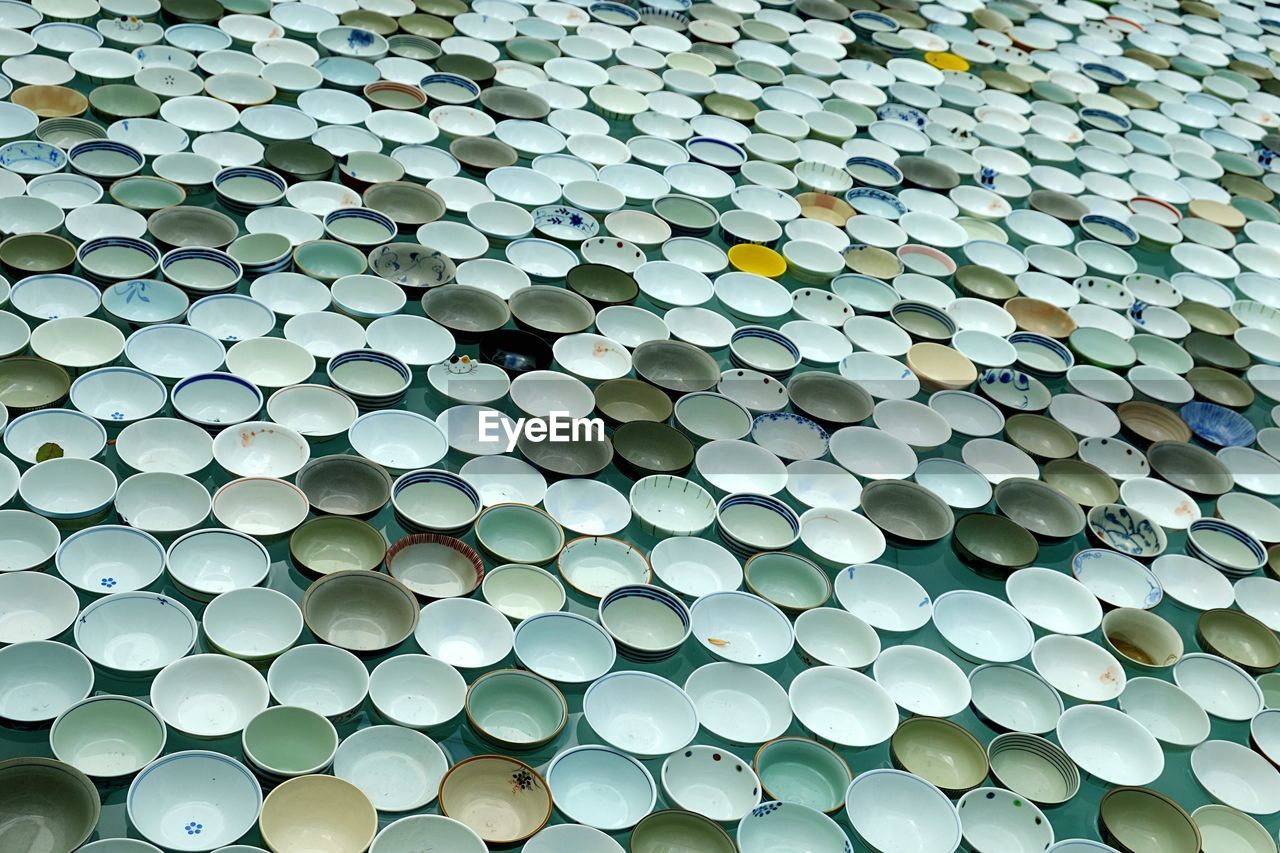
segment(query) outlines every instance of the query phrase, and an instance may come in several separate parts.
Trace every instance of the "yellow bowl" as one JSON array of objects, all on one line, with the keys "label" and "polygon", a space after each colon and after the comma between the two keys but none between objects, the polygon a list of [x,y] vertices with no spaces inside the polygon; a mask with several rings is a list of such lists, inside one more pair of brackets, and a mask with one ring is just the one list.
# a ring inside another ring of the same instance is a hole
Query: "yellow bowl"
[{"label": "yellow bowl", "polygon": [[786,260],[777,252],[764,246],[744,243],[731,247],[728,252],[728,260],[735,270],[761,275],[773,279],[778,278],[786,272],[787,266]]},{"label": "yellow bowl", "polygon": [[968,70],[970,65],[964,58],[948,52],[930,52],[925,54],[925,61],[932,66],[940,70],[963,72]]}]

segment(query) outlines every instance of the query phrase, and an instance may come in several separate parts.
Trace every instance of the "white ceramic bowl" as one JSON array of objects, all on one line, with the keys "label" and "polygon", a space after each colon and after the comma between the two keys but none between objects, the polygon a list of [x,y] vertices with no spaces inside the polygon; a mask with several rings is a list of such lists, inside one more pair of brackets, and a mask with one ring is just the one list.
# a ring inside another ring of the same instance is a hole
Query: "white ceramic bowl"
[{"label": "white ceramic bowl", "polygon": [[150,703],[170,727],[191,737],[202,738],[224,737],[242,731],[251,719],[267,707],[270,698],[266,679],[249,664],[223,655],[201,654],[180,659],[166,666],[151,683]]},{"label": "white ceramic bowl", "polygon": [[146,838],[169,850],[202,852],[227,843],[233,843],[255,825],[263,800],[261,786],[249,770],[239,761],[216,752],[193,750],[173,753],[150,763],[130,784],[126,803],[129,822]]},{"label": "white ceramic bowl", "polygon": [[370,689],[370,675],[363,662],[346,650],[323,644],[297,646],[281,655],[272,662],[267,674],[267,683],[272,700],[281,705],[291,705],[308,709],[332,720],[340,720],[360,707]]},{"label": "white ceramic bowl", "polygon": [[848,748],[861,748],[881,743],[889,738],[897,728],[898,712],[892,697],[880,684],[859,672],[831,666],[817,666],[798,674],[789,686],[788,695],[793,713],[804,727],[822,740],[838,744]]},{"label": "white ceramic bowl", "polygon": [[1113,785],[1145,785],[1155,780],[1164,769],[1165,760],[1160,743],[1141,723],[1120,711],[1100,705],[1079,705],[1064,711],[1056,726],[1059,743],[1081,770]]},{"label": "white ceramic bowl", "polygon": [[450,665],[436,658],[423,655],[395,655],[375,667],[369,678],[368,693],[375,708],[382,717],[398,725],[414,729],[433,729],[448,723],[461,713],[465,702],[466,684],[461,675]]},{"label": "white ceramic bowl", "polygon": [[[846,814],[856,834],[874,850],[904,849],[924,853],[928,851],[954,851],[959,847],[961,839],[961,819],[955,807],[939,789],[916,775],[894,769],[874,769],[861,774],[850,784],[845,797]],[[1013,850],[1007,840],[1002,840],[1000,850]]]},{"label": "white ceramic bowl", "polygon": [[108,595],[90,604],[83,610],[74,627],[75,644],[91,661],[107,670],[134,676],[155,673],[186,655],[194,646],[198,633],[198,624],[194,616],[177,600],[154,593],[139,591]]},{"label": "white ceramic bowl", "polygon": [[53,575],[39,572],[0,572],[0,643],[14,643],[51,639],[69,628],[79,613],[80,604],[73,588]]},{"label": "white ceramic bowl", "polygon": [[963,710],[971,698],[971,688],[964,672],[946,656],[927,648],[910,645],[898,645],[883,651],[873,665],[874,678],[901,708],[909,712],[928,716],[949,717]]},{"label": "white ceramic bowl", "polygon": [[589,687],[583,699],[584,715],[589,725],[605,741],[637,757],[650,758],[668,754],[688,744],[697,733],[698,715],[694,702],[683,689],[663,678],[638,671],[619,671],[600,678]]},{"label": "white ceramic bowl", "polygon": [[545,777],[556,806],[561,813],[576,823],[603,831],[616,832],[628,830],[653,810],[657,796],[657,785],[646,767],[631,756],[606,746],[582,745],[559,752],[547,766]]},{"label": "white ceramic bowl", "polygon": [[15,643],[0,650],[0,718],[25,725],[36,725],[50,722],[68,708],[87,697],[94,686],[95,675],[89,660],[71,645],[46,640]]},{"label": "white ceramic bowl", "polygon": [[1064,635],[1048,635],[1038,640],[1032,650],[1032,661],[1038,673],[1063,694],[1083,701],[1098,702],[1117,698],[1125,688],[1126,680],[1123,668],[1111,653],[1094,643],[1081,637]]}]

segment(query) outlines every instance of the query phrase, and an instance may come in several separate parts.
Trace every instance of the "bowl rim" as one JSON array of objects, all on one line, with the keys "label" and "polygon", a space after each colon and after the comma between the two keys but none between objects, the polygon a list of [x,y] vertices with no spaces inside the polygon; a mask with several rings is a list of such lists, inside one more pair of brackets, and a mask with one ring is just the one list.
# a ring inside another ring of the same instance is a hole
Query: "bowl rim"
[{"label": "bowl rim", "polygon": [[530,781],[540,786],[546,797],[546,812],[542,819],[531,831],[517,838],[493,842],[501,845],[522,843],[540,831],[549,821],[553,810],[552,795],[545,779],[536,769],[515,757],[495,754],[478,754],[462,760],[451,766],[442,778],[437,800],[442,816],[449,817],[444,795],[447,784],[459,769],[480,761],[502,761],[516,766],[515,774],[528,774]]}]

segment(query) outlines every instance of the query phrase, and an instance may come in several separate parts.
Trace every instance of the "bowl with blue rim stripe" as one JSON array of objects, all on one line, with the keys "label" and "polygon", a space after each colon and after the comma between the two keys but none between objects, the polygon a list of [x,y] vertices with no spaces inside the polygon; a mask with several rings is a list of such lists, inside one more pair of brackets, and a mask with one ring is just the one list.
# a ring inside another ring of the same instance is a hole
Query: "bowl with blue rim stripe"
[{"label": "bowl with blue rim stripe", "polygon": [[1267,562],[1267,551],[1256,538],[1237,526],[1216,518],[1200,518],[1189,525],[1186,546],[1187,553],[1213,566],[1230,577],[1241,577],[1250,575]]},{"label": "bowl with blue rim stripe", "polygon": [[161,251],[149,242],[137,238],[112,236],[91,239],[81,244],[77,252],[77,259],[84,277],[98,285],[106,287],[122,281],[146,278],[155,272],[161,262]]},{"label": "bowl with blue rim stripe", "polygon": [[598,609],[600,622],[612,637],[619,653],[629,660],[645,663],[652,663],[669,659],[677,653],[691,632],[691,617],[688,608],[678,596],[662,588],[647,584],[628,584],[614,589],[602,598]]},{"label": "bowl with blue rim stripe", "polygon": [[93,139],[79,142],[68,150],[68,158],[71,168],[75,172],[104,184],[136,174],[141,171],[145,163],[145,157],[135,148],[127,144],[107,139]]},{"label": "bowl with blue rim stripe", "polygon": [[202,294],[226,292],[234,289],[243,276],[243,267],[224,251],[202,247],[180,247],[165,253],[160,262],[160,268],[164,279],[191,294],[196,293]]},{"label": "bowl with blue rim stripe", "polygon": [[175,415],[214,433],[229,425],[245,422],[255,417],[263,405],[263,394],[257,386],[247,380],[233,374],[220,372],[198,373],[175,383],[170,396]]},{"label": "bowl with blue rim stripe", "polygon": [[[483,504],[477,492],[465,479],[444,469],[420,469],[403,474],[393,483],[391,501],[395,516],[404,528],[416,533],[455,535],[467,531],[483,509]],[[477,574],[476,585],[481,581]]]},{"label": "bowl with blue rim stripe", "polygon": [[361,409],[385,408],[403,401],[412,377],[410,369],[403,361],[389,354],[369,349],[341,352],[330,359],[326,368],[326,373],[332,385],[350,396]]},{"label": "bowl with blue rim stripe", "polygon": [[335,209],[325,216],[323,221],[326,234],[331,238],[350,245],[370,247],[381,245],[389,242],[396,236],[397,226],[391,218],[375,210],[361,207],[349,207]]},{"label": "bowl with blue rim stripe", "polygon": [[1017,353],[1017,363],[1030,375],[1046,378],[1055,378],[1063,376],[1075,363],[1074,357],[1069,349],[1062,343],[1045,335],[1029,332],[1016,332],[1007,338]]},{"label": "bowl with blue rim stripe", "polygon": [[737,367],[756,370],[778,378],[785,378],[800,364],[801,356],[799,348],[790,338],[778,331],[764,326],[742,326],[733,332],[730,339],[730,360]]},{"label": "bowl with blue rim stripe", "polygon": [[221,169],[213,179],[213,187],[219,201],[228,210],[243,215],[257,209],[279,203],[287,190],[287,183],[284,178],[272,170],[255,166],[237,166]]},{"label": "bowl with blue rim stripe", "polygon": [[796,543],[800,533],[800,521],[798,515],[782,501],[771,496],[749,493],[736,493],[725,496],[717,505],[716,526],[725,545],[738,556],[745,558],[759,552],[785,549]]}]

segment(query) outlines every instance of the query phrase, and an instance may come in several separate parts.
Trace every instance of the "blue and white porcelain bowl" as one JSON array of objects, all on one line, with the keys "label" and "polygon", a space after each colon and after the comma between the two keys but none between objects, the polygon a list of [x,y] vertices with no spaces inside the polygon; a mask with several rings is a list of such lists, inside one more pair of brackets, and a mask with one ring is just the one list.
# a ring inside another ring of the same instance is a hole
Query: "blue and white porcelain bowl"
[{"label": "blue and white porcelain bowl", "polygon": [[144,327],[132,333],[126,341],[124,353],[130,364],[151,374],[170,384],[180,379],[220,368],[225,360],[226,351],[222,344],[210,335],[187,325],[163,323]]},{"label": "blue and white porcelain bowl", "polygon": [[801,358],[799,347],[788,337],[780,332],[764,326],[741,326],[730,335],[730,359],[735,366],[759,371],[781,379],[787,377],[799,365]]},{"label": "blue and white porcelain bowl", "polygon": [[369,349],[346,351],[334,356],[329,360],[326,370],[330,383],[336,388],[348,394],[362,410],[386,408],[397,404],[403,400],[412,378],[411,370],[403,361],[388,354]]},{"label": "blue and white porcelain bowl", "polygon": [[277,323],[274,313],[266,306],[251,297],[230,293],[207,296],[192,304],[187,313],[187,322],[193,327],[201,330],[226,343],[267,336]]},{"label": "blue and white porcelain bowl", "polygon": [[243,215],[260,208],[277,204],[283,199],[287,186],[285,179],[274,171],[256,166],[223,168],[213,179],[213,188],[220,203],[228,210]]},{"label": "blue and white porcelain bowl", "polygon": [[1168,544],[1167,537],[1162,528],[1147,516],[1137,510],[1117,504],[1100,504],[1090,509],[1087,515],[1087,529],[1091,539],[1103,546],[1139,560],[1150,560],[1164,552]]},{"label": "blue and white porcelain bowl", "polygon": [[145,157],[133,146],[107,139],[92,139],[76,143],[68,152],[68,160],[73,171],[103,184],[107,184],[140,172],[145,164]]},{"label": "blue and white porcelain bowl", "polygon": [[70,390],[71,405],[102,423],[110,433],[129,424],[152,417],[163,409],[168,400],[168,391],[160,379],[144,371],[129,367],[105,367],[85,373],[74,381]]},{"label": "blue and white porcelain bowl", "polygon": [[104,287],[126,280],[145,279],[155,272],[161,262],[161,252],[156,246],[144,240],[130,237],[98,237],[82,243],[77,252],[77,259],[84,276],[94,283]]},{"label": "blue and white porcelain bowl", "polygon": [[1017,352],[1017,362],[1027,373],[1044,378],[1055,378],[1063,376],[1076,362],[1070,350],[1060,342],[1048,336],[1030,332],[1016,332],[1007,338]]},{"label": "blue and white porcelain bowl", "polygon": [[1095,595],[1105,607],[1134,607],[1148,610],[1157,606],[1163,598],[1163,589],[1158,579],[1147,567],[1130,557],[1105,549],[1086,549],[1079,552],[1071,559],[1071,574]]},{"label": "blue and white porcelain bowl", "polygon": [[35,321],[41,321],[67,317],[88,317],[98,309],[103,297],[98,288],[84,278],[69,274],[52,273],[28,276],[16,282],[11,289],[8,300],[16,311]]},{"label": "blue and white porcelain bowl", "polygon": [[613,639],[619,654],[630,660],[643,663],[654,663],[669,659],[677,653],[691,632],[691,616],[688,608],[678,596],[662,588],[647,584],[627,584],[612,590],[601,599],[598,609],[600,623]]},{"label": "blue and white porcelain bowl", "polygon": [[590,214],[577,208],[563,205],[552,205],[537,208],[533,211],[534,229],[541,235],[553,240],[573,246],[598,234],[600,229],[598,221]]},{"label": "blue and white porcelain bowl", "polygon": [[32,176],[59,172],[68,164],[68,155],[60,148],[51,144],[32,140],[21,140],[0,146],[0,166],[18,174]]},{"label": "blue and white porcelain bowl", "polygon": [[324,217],[324,226],[326,234],[331,238],[355,246],[377,246],[389,242],[396,236],[397,226],[391,218],[375,210],[361,207],[348,207],[333,210]]},{"label": "blue and white porcelain bowl", "polygon": [[829,434],[814,421],[799,415],[785,412],[772,412],[757,416],[752,423],[751,438],[753,442],[769,450],[785,461],[818,459],[826,454],[829,443]]},{"label": "blue and white porcelain bowl", "polygon": [[134,329],[159,323],[171,323],[181,319],[191,302],[181,289],[170,283],[154,279],[134,279],[116,283],[104,289],[101,295],[103,309],[112,316],[128,323]]},{"label": "blue and white porcelain bowl", "polygon": [[716,526],[725,545],[738,556],[744,559],[762,551],[780,550],[790,547],[798,540],[800,532],[799,516],[781,500],[767,495],[739,493],[728,495],[718,503],[716,513]]},{"label": "blue and white porcelain bowl", "polygon": [[64,539],[55,556],[56,572],[76,588],[95,596],[143,589],[160,577],[165,567],[165,548],[150,533],[121,525],[103,525],[76,532]]},{"label": "blue and white porcelain bowl", "polygon": [[1188,555],[1204,561],[1230,577],[1238,577],[1250,575],[1266,563],[1267,553],[1260,541],[1239,527],[1216,518],[1202,518],[1192,522],[1188,529],[1186,548]]},{"label": "blue and white porcelain bowl", "polygon": [[225,292],[234,289],[243,276],[243,268],[236,260],[223,251],[200,247],[185,247],[171,250],[164,255],[160,264],[163,277],[190,294],[205,294]]},{"label": "blue and white porcelain bowl", "polygon": [[484,507],[477,491],[462,477],[442,469],[424,469],[409,472],[399,477],[392,486],[391,502],[396,519],[404,529],[417,533],[430,534],[458,535],[469,529]]},{"label": "blue and white porcelain bowl", "polygon": [[1179,411],[1181,417],[1195,435],[1207,444],[1217,447],[1246,447],[1253,444],[1257,436],[1257,430],[1246,417],[1233,410],[1217,404],[1201,401],[1186,403]]},{"label": "blue and white porcelain bowl", "polygon": [[853,848],[844,830],[827,815],[811,807],[792,802],[771,801],[755,806],[739,823],[736,835],[739,850],[743,853],[767,853],[791,846],[813,853],[852,853]]},{"label": "blue and white porcelain bowl", "polygon": [[192,375],[176,383],[170,393],[175,414],[212,432],[217,432],[229,425],[252,420],[261,409],[264,399],[261,390],[249,381],[230,373],[213,372]]},{"label": "blue and white porcelain bowl", "polygon": [[234,842],[255,826],[263,801],[261,785],[246,766],[237,760],[213,751],[190,750],[167,755],[146,766],[130,784],[126,804],[129,821],[144,838],[172,850],[205,850]]}]

